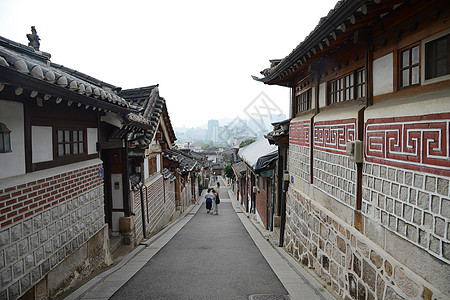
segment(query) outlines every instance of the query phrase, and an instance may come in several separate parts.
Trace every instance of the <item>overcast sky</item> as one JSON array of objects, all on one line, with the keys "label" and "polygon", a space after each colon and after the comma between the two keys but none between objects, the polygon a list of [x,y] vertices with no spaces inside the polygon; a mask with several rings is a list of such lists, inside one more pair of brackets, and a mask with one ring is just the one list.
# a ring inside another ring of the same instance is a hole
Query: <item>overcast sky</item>
[{"label": "overcast sky", "polygon": [[262,91],[288,116],[289,89],[283,87],[267,86],[252,79],[251,75],[263,76],[258,72],[269,66],[269,59],[285,58],[315,27],[322,16],[326,16],[337,0],[293,1],[260,1],[203,1],[193,0],[185,1],[79,0],[75,1],[47,0],[0,0],[0,36],[28,45],[26,34],[31,32],[30,26],[34,25],[41,40],[40,50],[51,53],[53,61],[124,89],[159,84],[160,94],[166,100],[173,127],[195,127],[205,124],[210,119],[245,117],[244,111]]}]

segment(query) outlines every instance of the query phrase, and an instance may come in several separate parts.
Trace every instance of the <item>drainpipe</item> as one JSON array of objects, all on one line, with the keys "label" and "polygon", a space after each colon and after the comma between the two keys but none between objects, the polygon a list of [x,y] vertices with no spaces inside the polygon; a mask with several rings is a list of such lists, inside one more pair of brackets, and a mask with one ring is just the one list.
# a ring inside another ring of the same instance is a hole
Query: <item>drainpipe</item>
[{"label": "drainpipe", "polygon": [[283,189],[281,205],[281,211],[280,230],[280,234],[279,247],[283,247],[284,239],[285,224],[286,216],[286,194],[288,189],[289,183],[289,173],[286,169],[283,174],[284,174],[283,181]]},{"label": "drainpipe", "polygon": [[270,231],[273,231],[273,227],[274,209],[274,201],[275,185],[275,174],[273,174],[272,179],[272,196],[271,213],[271,220]]},{"label": "drainpipe", "polygon": [[[140,187],[140,191],[141,209],[141,216],[143,231],[143,235],[145,239],[147,238],[146,233],[146,228],[144,216],[145,214],[144,204],[143,189],[143,187],[144,185],[142,181],[142,185]],[[144,169],[143,164],[141,164],[141,180],[143,181],[143,171]]]}]

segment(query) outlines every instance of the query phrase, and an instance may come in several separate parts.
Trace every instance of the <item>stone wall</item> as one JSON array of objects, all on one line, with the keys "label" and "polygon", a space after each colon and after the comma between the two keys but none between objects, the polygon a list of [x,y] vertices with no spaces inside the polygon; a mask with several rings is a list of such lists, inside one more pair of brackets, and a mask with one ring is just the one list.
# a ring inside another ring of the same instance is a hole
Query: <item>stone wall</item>
[{"label": "stone wall", "polygon": [[158,231],[163,225],[161,220],[164,214],[164,191],[163,187],[164,181],[162,174],[157,174],[150,182],[144,186],[144,196],[146,204],[144,208],[146,216],[145,215],[146,228],[147,234],[151,234]]},{"label": "stone wall", "polygon": [[170,222],[175,216],[176,209],[175,190],[175,181],[165,180],[164,181],[164,190],[165,194],[164,199],[165,203],[164,206],[164,219],[166,224]]},{"label": "stone wall", "polygon": [[314,272],[338,295],[343,298],[362,299],[447,299],[444,295],[437,289],[403,265],[362,234],[344,222],[338,217],[291,186],[287,195],[287,213],[285,237],[285,249],[300,263],[309,268]]},{"label": "stone wall", "polygon": [[310,157],[311,153],[310,146],[311,119],[297,121],[295,120],[292,121],[290,126],[289,143],[290,143],[288,160],[289,172],[295,175],[305,181],[309,183],[311,179],[310,162]]},{"label": "stone wall", "polygon": [[347,142],[355,140],[356,136],[356,119],[352,119],[336,120],[331,120],[315,122],[314,127],[313,179],[314,184],[319,189],[330,196],[351,208],[356,208],[356,165],[352,162],[350,162],[347,155],[345,155]]},{"label": "stone wall", "polygon": [[135,237],[134,241],[136,246],[144,237],[143,232],[142,211],[141,202],[140,190],[136,190],[138,191],[132,191],[130,196],[133,201],[134,205],[133,206],[134,212],[133,210],[134,216],[134,233]]},{"label": "stone wall", "polygon": [[[0,280],[1,286],[0,299],[16,299],[58,268],[60,276],[56,277],[48,286],[51,293],[70,285],[73,278],[88,274],[87,270],[92,269],[103,263],[108,255],[102,247],[96,248],[104,254],[96,255],[92,253],[82,252],[82,259],[76,260],[77,264],[69,265],[61,270],[60,266],[85,247],[92,237],[105,228],[104,218],[103,179],[99,177],[99,170],[102,166],[102,162],[98,159],[83,162],[32,173],[0,181],[1,228],[0,233]],[[107,244],[108,236],[101,235],[100,244]],[[103,257],[97,260],[90,260],[88,255]]]}]

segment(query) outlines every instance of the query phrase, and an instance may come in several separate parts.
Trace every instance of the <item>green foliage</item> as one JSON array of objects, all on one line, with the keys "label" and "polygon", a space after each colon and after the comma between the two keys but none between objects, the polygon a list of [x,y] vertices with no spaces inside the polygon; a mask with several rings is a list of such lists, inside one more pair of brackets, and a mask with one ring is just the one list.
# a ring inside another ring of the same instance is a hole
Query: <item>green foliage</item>
[{"label": "green foliage", "polygon": [[219,149],[219,147],[213,145],[206,143],[208,144],[205,144],[201,145],[201,149],[204,150],[218,151]]},{"label": "green foliage", "polygon": [[256,141],[255,139],[250,139],[252,138],[242,141],[239,145],[239,148],[241,148],[246,146]]},{"label": "green foliage", "polygon": [[227,165],[224,168],[224,170],[225,176],[231,179],[234,179],[235,176],[233,170],[231,166],[231,163]]}]

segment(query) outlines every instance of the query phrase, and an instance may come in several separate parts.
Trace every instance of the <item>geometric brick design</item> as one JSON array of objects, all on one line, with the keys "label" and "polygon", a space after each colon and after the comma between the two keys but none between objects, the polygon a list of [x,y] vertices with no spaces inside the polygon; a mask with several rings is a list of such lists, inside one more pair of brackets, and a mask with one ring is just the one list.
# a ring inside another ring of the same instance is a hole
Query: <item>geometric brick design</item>
[{"label": "geometric brick design", "polygon": [[365,127],[365,152],[367,161],[418,171],[428,172],[446,176],[450,176],[450,151],[449,146],[450,132],[449,128],[450,124],[450,113],[441,113],[421,116],[414,116],[371,119],[367,120]]},{"label": "geometric brick design", "polygon": [[341,120],[323,121],[314,123],[314,149],[321,150],[333,153],[340,154],[346,154],[346,146],[347,142],[356,140],[357,134],[357,130],[356,121],[355,117],[350,119]]}]

